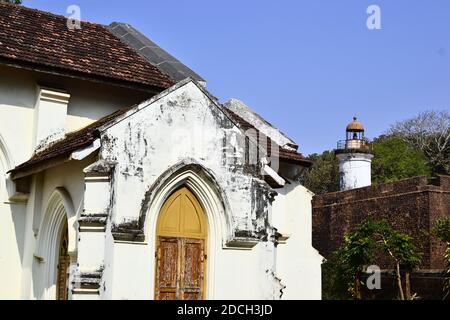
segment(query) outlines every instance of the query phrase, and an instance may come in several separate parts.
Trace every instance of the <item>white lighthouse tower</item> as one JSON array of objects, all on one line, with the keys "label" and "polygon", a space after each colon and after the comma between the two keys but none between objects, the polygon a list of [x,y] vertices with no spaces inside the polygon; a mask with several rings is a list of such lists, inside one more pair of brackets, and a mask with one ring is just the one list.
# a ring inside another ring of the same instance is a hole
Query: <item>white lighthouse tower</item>
[{"label": "white lighthouse tower", "polygon": [[364,126],[354,117],[352,122],[347,125],[346,132],[346,140],[339,141],[335,153],[339,161],[340,187],[341,191],[364,187],[371,185],[371,163],[373,156],[373,154],[367,140],[364,135]]}]

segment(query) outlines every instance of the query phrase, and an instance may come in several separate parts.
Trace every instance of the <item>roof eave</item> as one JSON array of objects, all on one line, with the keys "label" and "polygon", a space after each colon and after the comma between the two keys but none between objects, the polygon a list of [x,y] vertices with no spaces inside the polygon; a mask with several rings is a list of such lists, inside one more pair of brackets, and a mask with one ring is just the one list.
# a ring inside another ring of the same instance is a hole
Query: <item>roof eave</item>
[{"label": "roof eave", "polygon": [[66,155],[63,155],[33,164],[34,165],[25,166],[18,168],[9,171],[11,179],[16,180],[30,176],[51,168],[56,166],[67,162],[71,160],[70,154]]},{"label": "roof eave", "polygon": [[6,66],[28,70],[53,75],[66,77],[88,81],[130,89],[136,90],[153,94],[157,94],[166,89],[165,87],[161,87],[140,83],[127,81],[85,73],[73,70],[69,70],[61,68],[39,64],[17,59],[13,59],[2,57],[0,57],[0,64]]},{"label": "roof eave", "polygon": [[292,164],[303,166],[308,168],[312,166],[313,164],[313,162],[309,160],[305,159],[294,159],[284,158],[280,158],[280,161],[283,162],[287,163]]},{"label": "roof eave", "polygon": [[97,151],[99,146],[92,148],[92,150],[84,156],[80,158],[78,157],[74,157],[74,154],[79,153],[84,151],[91,146],[96,143],[89,140],[89,141],[84,144],[79,145],[77,149],[46,159],[29,164],[25,163],[9,171],[10,176],[12,180],[15,180],[27,177],[70,161],[73,160],[83,160],[83,159]]}]

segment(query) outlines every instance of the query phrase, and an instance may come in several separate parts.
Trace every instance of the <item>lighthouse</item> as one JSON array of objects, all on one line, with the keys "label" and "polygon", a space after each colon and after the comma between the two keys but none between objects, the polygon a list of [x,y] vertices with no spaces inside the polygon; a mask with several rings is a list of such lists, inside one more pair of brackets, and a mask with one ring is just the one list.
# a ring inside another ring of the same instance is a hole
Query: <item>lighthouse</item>
[{"label": "lighthouse", "polygon": [[347,125],[346,132],[346,139],[338,142],[335,153],[339,161],[340,187],[341,191],[364,187],[371,185],[371,164],[373,156],[374,156],[367,139],[365,137],[365,133],[364,126],[354,117],[352,122]]}]

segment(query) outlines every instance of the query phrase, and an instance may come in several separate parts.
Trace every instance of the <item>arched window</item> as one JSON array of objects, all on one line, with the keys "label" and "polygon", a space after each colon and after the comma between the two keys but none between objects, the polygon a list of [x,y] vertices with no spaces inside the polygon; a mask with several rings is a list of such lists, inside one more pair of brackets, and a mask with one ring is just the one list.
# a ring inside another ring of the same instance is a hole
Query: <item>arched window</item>
[{"label": "arched window", "polygon": [[69,285],[69,271],[72,265],[76,265],[76,229],[75,225],[76,217],[69,194],[62,188],[57,188],[53,193],[47,204],[39,231],[37,254],[37,264],[34,265],[33,275],[35,296],[39,299],[54,300],[54,299],[65,300],[70,298]]},{"label": "arched window", "polygon": [[156,233],[156,259],[155,300],[200,300],[205,298],[206,253],[207,237],[207,221],[203,208],[193,193],[187,187],[181,187],[166,200],[160,211],[158,218]]}]

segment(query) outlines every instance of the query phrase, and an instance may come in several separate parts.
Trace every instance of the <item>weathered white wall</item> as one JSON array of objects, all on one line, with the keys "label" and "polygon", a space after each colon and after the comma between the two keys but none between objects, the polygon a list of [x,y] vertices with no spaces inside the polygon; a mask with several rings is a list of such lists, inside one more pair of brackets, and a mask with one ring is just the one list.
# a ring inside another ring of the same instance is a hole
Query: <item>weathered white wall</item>
[{"label": "weathered white wall", "polygon": [[[166,170],[187,159],[194,159],[213,173],[219,185],[225,192],[230,208],[228,214],[232,214],[232,220],[236,229],[253,231],[252,218],[256,219],[256,210],[265,208],[256,208],[256,201],[264,202],[263,198],[257,200],[252,198],[254,190],[254,178],[242,171],[244,157],[233,150],[224,150],[230,145],[224,145],[224,138],[242,134],[209,99],[192,82],[187,84],[150,104],[143,104],[140,111],[127,117],[106,131],[103,138],[102,158],[116,163],[114,214],[112,220],[117,225],[138,220],[146,192]],[[217,252],[210,252],[209,257],[216,256],[216,270],[208,269],[211,273],[208,281],[217,282],[214,293],[207,293],[209,298],[242,298],[261,297],[261,290],[254,289],[260,287],[264,276],[261,266],[271,265],[274,261],[267,261],[259,246],[250,251],[224,249],[222,244],[216,248]],[[149,233],[146,240],[147,244],[114,243],[112,269],[105,268],[104,274],[112,279],[112,287],[111,298],[116,299],[132,298],[145,299],[152,298],[154,270],[154,234]],[[230,139],[228,143],[235,141],[237,150],[242,149],[244,140]],[[147,233],[152,229],[146,228]]]},{"label": "weathered white wall", "polygon": [[21,267],[21,255],[23,248],[23,235],[24,213],[20,207],[8,203],[8,195],[6,183],[6,173],[9,169],[11,165],[9,160],[9,150],[6,150],[2,142],[2,138],[0,135],[0,225],[2,228],[0,234],[0,280],[2,291],[0,288],[0,300],[5,299],[18,299],[20,295]]},{"label": "weathered white wall", "polygon": [[[43,269],[39,261],[32,256],[37,253],[37,249],[44,212],[51,196],[57,188],[63,188],[70,196],[75,211],[74,214],[79,216],[83,206],[84,186],[84,178],[83,169],[93,161],[93,157],[89,157],[81,161],[73,161],[53,168],[48,170],[42,175],[41,192],[39,192],[40,199],[30,199],[28,203],[28,208],[33,214],[28,215],[25,233],[26,237],[26,258],[24,262],[22,276],[24,282],[22,286],[21,299],[42,299],[45,289],[41,280]],[[69,241],[73,241],[77,242],[73,235],[78,235],[77,230],[69,230]],[[29,208],[37,204],[34,208]]]},{"label": "weathered white wall", "polygon": [[[214,221],[208,222],[223,226],[219,233],[210,232],[208,240],[216,245],[209,245],[207,278],[208,284],[207,297],[217,299],[259,299],[276,298],[279,288],[278,276],[284,284],[292,284],[299,272],[309,272],[310,281],[304,283],[311,286],[308,291],[296,290],[290,285],[285,292],[285,298],[297,296],[315,299],[320,288],[314,275],[321,270],[315,268],[316,261],[307,244],[298,244],[307,236],[300,233],[298,240],[294,235],[276,251],[271,241],[262,241],[247,251],[225,243],[237,231],[251,238],[272,230],[268,217],[269,210],[268,187],[264,182],[249,174],[244,162],[244,135],[193,82],[188,82],[178,89],[140,106],[140,111],[125,118],[107,130],[103,136],[102,159],[118,162],[113,180],[114,194],[111,216],[104,234],[96,234],[105,241],[104,245],[88,237],[83,238],[83,253],[79,252],[81,265],[94,268],[104,267],[100,297],[106,299],[152,299],[154,280],[154,225],[145,222],[145,242],[123,242],[112,239],[112,228],[125,223],[137,221],[147,192],[168,169],[191,158],[214,176],[214,185],[219,187],[226,211],[225,223]],[[33,151],[33,121],[37,96],[36,85],[44,83],[48,87],[55,86],[71,94],[67,112],[66,131],[75,130],[119,108],[131,105],[143,99],[143,94],[81,81],[47,76],[32,72],[0,67],[0,136],[11,152],[9,168],[0,168],[3,172],[28,159]],[[1,234],[6,238],[2,248],[7,265],[0,264],[0,276],[9,287],[0,286],[0,298],[40,299],[44,294],[40,262],[35,257],[44,209],[56,188],[64,188],[72,200],[75,215],[79,215],[84,206],[85,178],[83,170],[97,159],[90,157],[84,160],[63,164],[33,178],[28,203],[0,204]],[[290,209],[299,203],[299,213],[310,212],[306,190],[298,189],[296,195],[286,201],[276,200],[273,215],[278,213],[277,202]],[[287,268],[299,247],[300,252],[295,270]],[[93,257],[89,249],[104,253],[104,258]],[[305,228],[301,222],[306,217],[301,213],[298,221],[291,222]],[[99,190],[92,193],[100,196],[103,191]],[[214,214],[210,213],[209,219],[214,219]],[[0,190],[4,190],[3,179]]]},{"label": "weathered white wall", "polygon": [[[206,289],[206,299],[242,300],[253,299],[270,299],[272,280],[267,275],[265,267],[272,256],[267,243],[260,243],[255,248],[248,250],[227,249],[221,248],[216,252],[217,265],[215,269],[207,268],[206,279],[213,282],[213,291]],[[107,265],[103,276],[109,279],[106,283],[106,292],[102,294],[102,299],[129,300],[154,300],[154,271],[154,252],[149,248],[153,247],[147,243],[116,243],[112,245],[114,254],[111,265]]]},{"label": "weathered white wall", "polygon": [[[25,144],[28,153],[22,158],[16,159],[18,163],[27,160],[30,154],[33,125],[34,109],[38,96],[37,85],[67,91],[71,96],[67,111],[66,132],[70,132],[81,128],[104,116],[108,115],[121,108],[125,108],[140,102],[149,97],[149,94],[144,92],[80,80],[49,75],[10,67],[0,66],[0,120],[1,128],[9,123],[5,128],[17,128],[10,133],[16,135],[19,143]],[[10,143],[12,137],[3,137]],[[13,119],[16,121],[7,121]]]},{"label": "weathered white wall", "polygon": [[70,94],[59,90],[45,88],[38,86],[37,90],[38,96],[34,110],[34,124],[33,122],[34,131],[33,144],[36,150],[38,150],[53,142],[64,138],[66,131],[66,126],[67,112]]},{"label": "weathered white wall", "polygon": [[277,274],[281,279],[282,283],[286,286],[282,299],[321,300],[321,266],[323,258],[312,245],[312,206],[311,202],[313,194],[300,184],[293,182],[291,184],[287,184],[283,189],[277,190],[278,194],[272,206],[272,220],[274,225],[283,236],[287,238],[278,245],[277,250]]},{"label": "weathered white wall", "polygon": [[[24,237],[23,233],[25,218],[24,206],[18,203],[10,204],[8,191],[6,189],[6,172],[28,157],[28,151],[31,147],[33,113],[26,106],[33,106],[34,97],[28,93],[24,86],[16,85],[17,78],[10,74],[3,74],[2,69],[0,69],[0,174],[0,283],[5,284],[0,287],[0,299],[18,299],[20,295],[21,273],[22,256],[24,248]],[[27,135],[30,139],[22,139]]]},{"label": "weathered white wall", "polygon": [[108,86],[75,79],[52,76],[40,73],[3,66],[0,67],[0,139],[9,152],[10,164],[2,164],[0,171],[0,238],[0,284],[0,298],[17,299],[21,297],[30,297],[29,284],[22,280],[22,267],[27,278],[31,267],[33,250],[33,242],[28,240],[33,228],[33,222],[29,215],[35,211],[33,196],[29,195],[31,200],[28,205],[18,202],[8,203],[8,196],[3,193],[5,189],[5,177],[4,173],[30,158],[34,150],[34,130],[35,108],[38,97],[38,85],[64,90],[72,96],[67,109],[66,130],[68,132],[78,129],[120,108],[129,106],[143,100],[148,94],[136,91]]},{"label": "weathered white wall", "polygon": [[371,163],[373,156],[372,154],[362,153],[350,153],[346,154],[337,154],[339,161],[340,183],[340,190],[347,190],[369,186],[371,185]]},{"label": "weathered white wall", "polygon": [[11,69],[0,66],[0,133],[6,146],[10,150],[14,163],[11,165],[17,165],[27,160],[31,156],[33,133],[34,107],[36,103],[35,81],[23,75],[15,73]]},{"label": "weathered white wall", "polygon": [[[253,234],[271,227],[267,224],[270,206],[262,191],[254,187],[254,183],[265,184],[244,171],[243,154],[239,153],[243,146],[242,134],[191,81],[176,90],[141,105],[136,113],[131,113],[105,131],[102,137],[101,159],[117,163],[114,179],[114,198],[112,222],[115,226],[137,221],[148,190],[153,186],[165,171],[187,159],[194,159],[213,174],[229,205],[225,214],[231,215],[233,233],[237,230],[244,230]],[[288,252],[279,252],[277,262],[272,241],[262,241],[250,250],[228,248],[224,242],[214,247],[209,246],[207,275],[208,289],[206,293],[208,299],[275,299],[279,291],[278,282],[272,275],[275,264],[278,264],[290,285],[289,297],[320,299],[320,268],[321,258],[311,246],[311,197],[306,189],[299,187],[293,196],[286,199],[282,206],[288,209],[296,223],[298,235],[293,235],[290,243],[286,245]],[[155,234],[146,216],[145,242],[130,242],[116,241],[106,244],[107,260],[103,274],[104,279],[108,279],[105,290],[101,291],[102,298],[123,299],[153,299]],[[298,263],[288,270],[293,255],[298,255]],[[236,139],[223,140],[233,135]],[[293,288],[297,285],[309,287]],[[107,240],[114,240],[108,234]],[[210,233],[209,237],[217,236]],[[107,231],[111,232],[111,225]]]},{"label": "weathered white wall", "polygon": [[[138,219],[145,193],[156,180],[168,169],[186,159],[194,159],[214,173],[218,183],[227,193],[228,201],[232,208],[236,225],[244,230],[251,229],[254,201],[263,202],[264,199],[256,200],[251,198],[249,191],[256,179],[243,172],[243,147],[244,139],[239,140],[232,137],[243,135],[208,98],[192,83],[188,84],[148,105],[143,104],[141,110],[108,129],[103,136],[102,159],[118,163],[116,169],[120,174],[116,178],[116,185],[121,188],[115,196],[114,223],[118,224]],[[227,139],[226,146],[223,139]]]}]

